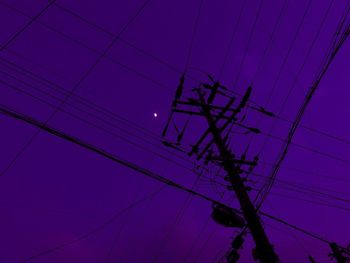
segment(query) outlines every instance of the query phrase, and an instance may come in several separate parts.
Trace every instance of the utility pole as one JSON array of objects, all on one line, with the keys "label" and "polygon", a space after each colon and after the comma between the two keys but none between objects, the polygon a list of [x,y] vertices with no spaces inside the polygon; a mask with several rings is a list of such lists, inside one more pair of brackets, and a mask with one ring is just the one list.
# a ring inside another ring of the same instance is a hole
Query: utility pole
[{"label": "utility pole", "polygon": [[335,259],[337,262],[338,263],[344,263],[348,262],[348,258],[344,255],[344,250],[339,247],[337,243],[333,242],[329,244],[329,245],[332,251],[333,252],[329,254],[330,257]]},{"label": "utility pole", "polygon": [[222,137],[219,129],[216,125],[210,109],[209,105],[205,103],[204,94],[199,94],[202,106],[202,111],[206,118],[209,126],[210,131],[213,136],[216,145],[222,159],[222,163],[224,168],[227,173],[228,178],[237,197],[241,207],[242,212],[256,244],[256,255],[258,260],[265,263],[271,263],[278,262],[278,258],[273,249],[273,247],[270,243],[258,216],[254,206],[250,199],[245,186],[239,174],[240,168],[231,161],[234,159],[231,153]]},{"label": "utility pole", "polygon": [[[236,108],[230,108],[237,98],[231,97],[225,107],[212,104],[217,94],[224,95],[227,89],[217,82],[211,85],[207,84],[200,84],[198,88],[192,90],[196,92],[197,98],[189,98],[186,100],[180,100],[183,89],[184,80],[183,76],[177,89],[175,98],[172,105],[172,112],[165,129],[162,135],[166,134],[174,112],[195,116],[200,116],[204,117],[209,127],[188,153],[190,155],[197,154],[197,161],[205,156],[206,163],[213,162],[223,167],[227,175],[224,180],[230,183],[229,189],[234,191],[237,198],[247,226],[257,247],[253,251],[253,255],[255,259],[263,263],[273,263],[280,262],[266,234],[256,210],[248,194],[249,187],[245,186],[245,180],[239,175],[243,172],[241,165],[249,165],[252,169],[257,163],[257,158],[252,161],[245,160],[245,154],[242,155],[241,159],[236,159],[234,154],[230,150],[227,142],[229,133],[224,136],[228,126],[235,125],[244,129],[249,133],[260,133],[258,129],[246,126],[237,121],[237,116],[247,104],[251,91],[250,86],[245,95]],[[178,148],[180,144],[185,131],[180,131],[176,128],[177,132],[181,134],[181,140],[177,140],[176,143],[166,142],[164,144],[173,148]],[[201,145],[211,133],[212,140],[200,149]],[[256,109],[261,113],[271,115],[271,113],[260,107]],[[227,258],[229,262],[236,262],[236,255],[232,255],[232,259]],[[190,109],[179,109],[177,105],[190,107]],[[226,122],[219,127],[220,122]],[[222,216],[229,216],[228,212]],[[232,114],[227,117],[227,113]],[[208,91],[208,97],[206,92],[204,91]]]}]

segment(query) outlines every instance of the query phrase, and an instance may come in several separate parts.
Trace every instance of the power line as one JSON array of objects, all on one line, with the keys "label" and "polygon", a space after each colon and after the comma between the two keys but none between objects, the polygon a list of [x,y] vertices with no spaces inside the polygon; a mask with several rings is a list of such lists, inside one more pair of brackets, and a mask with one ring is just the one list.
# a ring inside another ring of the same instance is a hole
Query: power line
[{"label": "power line", "polygon": [[[186,199],[183,204],[179,209],[172,224],[172,227],[165,234],[165,236],[161,243],[159,250],[158,248],[158,253],[156,253],[152,260],[152,262],[157,262],[158,259],[161,254],[166,248],[166,247],[169,241],[170,243],[171,238],[174,233],[175,230],[178,226],[182,220],[188,208],[191,204],[193,197],[194,196],[189,193]],[[193,50],[194,42],[197,32],[202,9],[203,7],[204,0],[200,0],[198,8],[197,7],[197,12],[191,37],[190,43],[186,60],[184,72],[186,73],[190,64],[191,59]],[[200,178],[200,175],[197,175],[196,179],[191,188],[191,189],[195,189],[196,186]]]},{"label": "power line", "polygon": [[[148,151],[150,150],[145,148],[135,144],[134,142],[126,139],[125,138],[115,134],[103,128],[81,118],[76,115],[71,113],[64,110],[63,110],[65,113],[86,123],[93,126],[94,127],[106,132],[109,134],[114,136],[120,139],[122,139],[135,146],[145,150]],[[182,167],[184,166],[183,165],[173,161],[174,160],[165,157],[155,152],[151,151],[151,152],[160,157],[168,161],[170,161]],[[115,127],[113,124],[106,122],[98,117],[94,115],[92,115],[93,117],[99,119],[105,123],[109,124],[113,127]],[[55,106],[40,99],[39,100],[42,102],[52,107],[56,107]],[[2,81],[0,81],[4,84],[9,86],[17,90],[19,89],[17,88]],[[33,97],[37,99],[38,99],[38,98],[30,94],[28,94],[28,91],[25,91],[25,94]],[[190,168],[184,167],[185,168],[190,170],[191,172],[194,169]],[[80,111],[82,110],[79,109],[79,108],[73,107]],[[88,114],[91,115],[87,112],[86,111],[82,111]],[[23,82],[24,84],[28,85],[27,83]],[[21,93],[22,92],[24,91],[20,89]],[[140,138],[137,135],[136,138]],[[70,104],[68,103],[68,105],[72,105]],[[278,138],[281,139],[282,141],[282,138]],[[130,133],[129,130],[128,133]],[[303,147],[302,144],[301,147]],[[186,159],[185,159],[185,160],[189,161]],[[6,168],[5,171],[7,170]]]},{"label": "power line", "polygon": [[[329,157],[337,160],[344,161],[342,162],[347,161],[340,158],[336,158],[336,157],[334,158],[334,156],[327,155],[325,156]],[[347,141],[335,136],[332,136],[332,138],[340,140],[344,142],[350,143],[349,141]],[[325,155],[326,154],[320,153],[320,151],[317,151],[310,149],[305,148],[307,147],[300,146],[303,147],[305,149],[313,151],[317,153]],[[316,132],[316,131],[315,129],[310,128],[303,126],[303,127],[312,131]],[[321,132],[323,135],[325,135],[325,133]],[[282,119],[284,118],[280,118],[278,119]],[[318,132],[319,132],[321,131],[317,131]],[[271,137],[273,136],[272,134]],[[111,32],[110,34],[112,34]],[[328,133],[327,135],[329,135]]]},{"label": "power line", "polygon": [[3,105],[0,105],[0,112],[10,117],[20,120],[47,132],[53,135],[61,138],[72,143],[103,156],[108,159],[121,165],[129,168],[133,170],[141,173],[151,178],[173,187],[177,188],[197,196],[208,201],[217,203],[217,201],[195,191],[182,186],[145,168],[143,168],[130,162],[109,153],[72,136],[50,127],[49,125],[42,122],[36,120],[30,117],[16,112]]},{"label": "power line", "polygon": [[284,0],[283,4],[275,23],[271,34],[269,38],[268,44],[266,46],[263,52],[262,58],[261,58],[258,66],[256,71],[255,72],[252,80],[250,85],[253,86],[258,74],[260,71],[262,67],[264,62],[270,51],[273,43],[275,39],[275,35],[277,31],[278,26],[281,24],[281,20],[283,17],[283,15],[286,10],[288,6],[289,0]]},{"label": "power line", "polygon": [[9,39],[8,39],[6,43],[1,46],[0,47],[0,51],[2,51],[5,49],[14,41],[34,22],[44,13],[48,10],[50,6],[52,6],[55,2],[57,0],[49,0],[47,5],[39,12],[33,17],[19,30]]},{"label": "power line", "polygon": [[325,207],[333,208],[342,210],[348,212],[350,212],[350,208],[348,207],[341,206],[333,204],[332,204],[325,202],[312,200],[298,197],[282,194],[280,193],[272,192],[269,194],[293,200],[296,200],[313,204],[319,205]]},{"label": "power line", "polygon": [[186,72],[189,66],[192,55],[194,42],[198,27],[199,21],[201,14],[201,12],[203,5],[204,0],[200,0],[199,6],[197,12],[197,13],[193,30],[191,37],[189,50],[188,51],[187,57],[185,65],[185,72]]},{"label": "power line", "polygon": [[[346,192],[342,192],[324,188],[315,187],[301,183],[286,181],[288,180],[277,179],[276,177],[276,182],[290,186],[292,186],[298,189],[305,189],[312,192],[324,194],[324,192],[331,192],[342,195],[350,195],[350,193]],[[267,175],[263,175],[255,172],[251,172],[250,174],[251,176],[262,177],[267,179],[270,177]],[[346,202],[350,202],[350,200],[346,200]]]},{"label": "power line", "polygon": [[[278,189],[282,189],[287,191],[291,191],[295,193],[299,193],[305,195],[309,197],[316,197],[322,202],[318,202],[313,200],[304,199],[293,196],[284,195],[279,193],[272,192],[271,194],[281,196],[286,198],[298,200],[325,206],[332,208],[337,208],[346,211],[350,212],[350,207],[346,207],[328,203],[324,202],[324,199],[343,202],[350,203],[350,199],[348,199],[331,194],[324,193],[328,191],[333,192],[328,189],[322,189],[298,183],[291,182],[283,180],[276,179],[276,186]],[[229,185],[220,183],[214,180],[212,183],[217,184],[225,188],[229,187]],[[262,177],[267,179],[270,177],[255,173],[251,173],[252,176]],[[253,188],[252,186],[251,190],[259,192],[261,189]],[[257,183],[256,181],[250,179],[246,180],[251,183]],[[349,193],[345,193],[335,192],[338,194],[345,194],[349,195]]]},{"label": "power line", "polygon": [[[138,9],[136,13],[130,18],[120,31],[112,40],[106,47],[103,52],[99,54],[99,55],[92,65],[85,72],[79,79],[60,104],[55,109],[50,115],[47,119],[45,123],[47,123],[58,113],[60,109],[77,89],[79,88],[82,83],[91,73],[113,46],[119,38],[119,36],[123,34],[127,29],[132,22],[138,17],[151,0],[145,0],[142,4]],[[2,175],[8,171],[16,162],[18,159],[32,143],[36,137],[40,134],[41,130],[39,128],[29,139],[22,147],[11,161],[9,166],[7,166]]]},{"label": "power line", "polygon": [[[71,14],[76,18],[84,22],[98,30],[107,34],[111,37],[116,35],[98,25],[85,18],[73,11],[65,7],[60,4],[55,3],[55,6],[60,8],[61,10]],[[120,41],[126,44],[130,47],[168,67],[170,69],[179,73],[182,71],[169,63],[138,47],[127,41],[125,39],[119,38],[119,42]],[[139,72],[128,66],[117,61],[109,56],[105,56],[108,60],[124,68],[124,69],[134,73],[141,77],[150,81],[157,86],[163,88],[168,89],[168,87],[145,75]],[[342,138],[326,132],[304,125],[300,125],[300,127],[311,132],[316,133],[321,135],[338,141],[343,143],[350,144],[350,140]],[[62,36],[73,41],[78,44],[83,46],[88,49],[98,54],[100,52],[95,49],[87,46],[81,42],[76,40],[60,31],[52,27],[41,21],[37,20],[35,22],[40,24],[52,31],[53,31]],[[18,9],[11,6],[0,1],[0,4],[4,5],[13,10],[20,13],[25,16],[30,17],[29,15],[23,12]],[[281,116],[275,115],[274,114],[274,118],[290,123],[294,123],[293,122]],[[254,101],[250,100],[249,102],[257,105]],[[190,76],[188,76],[192,79],[198,80]],[[236,95],[243,96],[241,95],[235,92]]]},{"label": "power line", "polygon": [[[309,0],[304,11],[300,21],[299,22],[297,26],[297,28],[290,43],[288,47],[287,52],[283,59],[281,66],[279,68],[277,75],[269,92],[268,95],[266,103],[264,104],[264,108],[266,108],[269,104],[273,96],[273,94],[282,75],[284,69],[287,64],[289,58],[297,40],[302,29],[306,18],[311,6],[313,0]],[[258,152],[260,153],[264,150],[267,144],[267,139],[266,139],[260,151]],[[276,122],[277,119],[275,119],[273,124],[271,128],[270,129],[270,134],[273,129],[274,129]],[[257,120],[258,125],[260,123],[261,117]],[[253,137],[252,135],[250,142],[250,143],[253,141]],[[260,195],[259,193],[258,196]]]},{"label": "power line", "polygon": [[[283,148],[281,153],[272,171],[270,176],[271,178],[270,183],[267,188],[267,194],[273,185],[273,181],[277,174],[282,163],[285,158],[292,140],[297,129],[308,105],[312,98],[323,77],[336,56],[340,49],[343,45],[349,34],[350,30],[350,21],[342,30],[338,32],[341,36],[339,40],[334,43],[330,50],[329,54],[330,54],[327,60],[326,59],[323,66],[322,66],[319,74],[313,82],[307,93],[302,105],[299,109],[297,116],[290,129],[288,134],[287,141]],[[341,21],[340,25],[342,25],[346,18],[346,17]],[[259,206],[261,206],[263,201],[261,201]],[[350,6],[349,4],[348,11],[350,10]]]},{"label": "power line", "polygon": [[[36,127],[64,140],[68,141],[83,148],[93,152],[121,165],[131,169],[153,179],[180,190],[190,193],[202,199],[210,202],[219,204],[224,205],[218,201],[207,196],[201,193],[195,191],[191,189],[185,187],[175,182],[149,170],[118,157],[118,156],[112,154],[87,143],[81,140],[51,127],[47,124],[38,121],[30,117],[16,112],[3,105],[0,105],[0,112],[10,117],[24,122],[28,124]],[[291,227],[291,228],[328,244],[331,242],[325,239],[294,225],[267,213],[260,211],[260,215],[271,219],[287,226]],[[240,210],[234,209],[237,213],[241,214]]]},{"label": "power line", "polygon": [[300,187],[300,186],[299,185],[299,187]]},{"label": "power line", "polygon": [[230,38],[229,44],[225,53],[224,60],[221,66],[220,71],[218,77],[220,80],[222,77],[222,75],[228,60],[229,55],[234,42],[235,37],[237,33],[237,28],[238,30],[241,20],[241,18],[244,12],[247,1],[243,1],[243,5],[242,3],[238,16],[238,17],[233,28],[233,31]]},{"label": "power line", "polygon": [[[306,146],[305,145],[293,142],[290,143],[290,144],[299,148],[325,157],[341,162],[348,164],[350,164],[350,160],[345,159],[326,152],[321,151],[317,149]],[[270,138],[284,142],[287,142],[288,140],[278,136],[273,135],[269,133],[261,133],[264,135]]]},{"label": "power line", "polygon": [[[144,150],[149,151],[149,149],[145,149],[144,147],[141,147],[133,142],[133,141],[128,140],[123,137],[120,136],[95,124],[85,120],[81,118],[76,115],[64,110],[63,111],[63,112],[88,124],[96,128],[116,137],[120,139],[122,139],[131,144]],[[2,81],[0,82],[14,89],[19,90],[27,95],[28,95],[37,99],[41,102],[52,107],[56,107],[55,106],[32,95],[26,91],[24,91],[5,82]],[[153,151],[151,151],[151,152],[160,157],[168,161],[170,161],[180,166],[190,170],[191,172],[194,169],[185,167],[183,165],[176,162],[171,159],[165,157]],[[102,119],[95,115],[92,115],[93,117],[98,119],[112,126],[112,127],[116,127],[112,123],[106,122]],[[84,112],[90,115],[88,112],[80,110],[79,108],[73,107],[80,111]],[[252,173],[252,175],[257,175],[256,173]],[[24,84],[28,85],[27,83],[23,82]],[[137,136],[135,137],[138,138],[143,139]],[[278,138],[282,140],[284,139],[277,137]],[[145,142],[149,142],[146,139]],[[68,103],[68,105],[72,105],[70,104]],[[129,131],[126,133],[130,133]],[[303,147],[302,144],[301,147]],[[29,86],[32,87],[34,86]],[[326,189],[321,189],[324,190]]]},{"label": "power line", "polygon": [[[33,17],[31,17],[29,21],[19,30],[10,38],[8,40],[5,44],[0,47],[0,51],[2,51],[9,47],[10,44],[14,41],[34,22],[46,11],[47,11],[49,7],[53,5],[56,0],[50,0],[46,6],[38,13]],[[8,166],[4,169],[0,175],[1,176],[9,170],[12,165],[14,165],[19,157],[25,150],[28,145],[32,142],[31,138],[24,146],[10,162]]]},{"label": "power line", "polygon": [[260,0],[260,1],[257,12],[254,19],[253,25],[249,34],[248,41],[249,42],[245,45],[245,49],[244,54],[240,62],[236,77],[234,81],[233,86],[234,87],[236,86],[241,76],[241,72],[244,65],[245,60],[248,53],[252,38],[255,32],[257,23],[260,16],[261,11],[264,0]]},{"label": "power line", "polygon": [[303,13],[302,17],[297,27],[297,29],[289,46],[285,57],[284,58],[281,66],[280,67],[274,82],[268,96],[267,103],[266,101],[265,107],[269,104],[273,94],[276,88],[282,74],[284,68],[294,47],[296,41],[298,37],[303,26],[311,5],[312,1],[313,0],[308,0],[306,8]]},{"label": "power line", "polygon": [[[158,87],[165,89],[167,89],[167,87],[161,83],[151,78],[129,66],[118,61],[111,56],[107,54],[102,55],[104,52],[96,49],[75,38],[74,38],[60,30],[57,29],[39,20],[34,21],[49,30],[53,32],[62,38],[70,41],[88,50],[93,53],[97,54],[99,56],[103,56],[105,60],[106,59],[112,63],[121,67],[126,70],[135,74],[142,78],[148,80],[154,84]],[[0,0],[0,4],[4,6],[21,14],[26,17],[31,18],[31,16],[22,11],[17,8],[10,5],[1,1]],[[113,39],[111,40],[116,39],[120,40],[116,34],[113,34]]]},{"label": "power line", "polygon": [[[111,118],[122,122],[139,131],[158,140],[160,137],[153,132],[140,126],[139,124],[134,123],[118,114],[85,98],[77,94],[72,94],[71,99],[74,99],[81,104],[95,110],[95,111],[100,113],[111,119]],[[42,84],[49,88],[62,94],[67,95],[69,91],[61,86],[26,69],[6,59],[0,58],[0,64],[1,64],[10,69],[15,70],[19,74],[27,77],[34,81]]]},{"label": "power line", "polygon": [[163,187],[155,191],[132,203],[126,207],[113,213],[113,215],[104,222],[98,226],[78,237],[71,240],[50,248],[42,251],[31,256],[19,262],[28,262],[34,260],[38,258],[55,252],[73,244],[77,243],[90,237],[96,234],[104,229],[108,226],[112,224],[117,219],[125,213],[144,202],[152,198],[163,190],[165,188],[163,185]]},{"label": "power line", "polygon": [[[160,140],[160,137],[156,135],[150,131],[138,125],[133,123],[118,115],[104,108],[98,106],[92,102],[85,100],[81,97],[73,95],[72,99],[76,96],[79,102],[86,106],[90,109],[94,109],[99,112],[105,115],[108,119],[112,119],[124,122],[129,128],[131,127],[142,132],[149,136],[153,137],[155,139]],[[79,108],[72,103],[66,102],[66,104],[77,110],[95,118],[112,127],[117,128],[123,132],[128,136],[130,135],[158,148],[164,150],[168,153],[179,158],[184,160],[193,166],[194,163],[183,157],[178,155],[171,151],[165,149],[157,144],[152,143],[149,141],[126,130],[122,128],[115,124],[87,111]],[[85,120],[80,117],[65,110],[60,110],[67,114],[88,124],[98,129],[106,132],[111,135],[124,140],[133,145],[142,149],[146,149],[135,144],[135,142],[126,139],[95,124]],[[2,81],[3,84],[17,91],[25,94],[51,107],[55,107],[54,105],[33,95],[26,90],[21,89],[8,83]],[[25,85],[57,100],[61,101],[58,97],[46,92],[11,75],[5,72],[0,71],[1,72]],[[172,159],[167,158],[154,152],[152,152],[162,158],[181,166],[181,167],[185,167],[183,165],[176,162]],[[65,90],[57,85],[53,88],[66,95]],[[189,168],[185,168],[193,171],[193,168]],[[53,82],[48,84],[54,84]],[[148,149],[145,150],[149,151]]]},{"label": "power line", "polygon": [[[138,144],[133,141],[128,139],[124,136],[119,135],[114,132],[110,131],[103,127],[92,122],[82,118],[77,115],[66,110],[61,108],[60,111],[74,118],[99,130],[103,131],[112,136],[119,139],[124,141],[147,152],[151,152],[159,157],[175,164],[181,167],[193,172],[195,170],[176,161],[172,158],[167,157]],[[54,108],[56,108],[56,106],[34,95],[29,92],[2,80],[0,80],[0,83],[9,87],[15,90],[33,98],[39,101],[44,104]],[[66,104],[95,118],[113,127],[117,127],[115,125],[98,117],[98,116],[91,114],[88,112],[80,109],[69,103]],[[14,161],[19,157],[19,153],[9,164],[1,173],[0,176],[4,175],[10,168],[14,163]],[[144,139],[124,130],[125,134],[134,136],[135,137],[141,139],[146,142],[154,146],[155,145]],[[160,150],[163,147],[157,146]],[[20,152],[23,153],[23,147]]]}]

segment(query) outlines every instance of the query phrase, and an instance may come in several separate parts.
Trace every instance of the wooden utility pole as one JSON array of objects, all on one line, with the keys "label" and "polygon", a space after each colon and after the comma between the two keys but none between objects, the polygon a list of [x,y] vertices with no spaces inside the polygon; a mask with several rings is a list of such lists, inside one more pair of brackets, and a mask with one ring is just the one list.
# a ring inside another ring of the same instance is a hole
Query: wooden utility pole
[{"label": "wooden utility pole", "polygon": [[343,250],[334,242],[333,242],[329,244],[330,248],[331,248],[332,252],[330,255],[330,257],[335,259],[337,262],[338,263],[345,263],[347,262],[347,258],[348,257],[344,256]]},{"label": "wooden utility pole", "polygon": [[[230,151],[227,143],[230,133],[228,126],[235,125],[241,129],[246,130],[245,134],[252,133],[260,133],[259,129],[247,126],[242,123],[245,118],[245,116],[238,121],[238,116],[246,106],[252,90],[250,86],[236,107],[232,107],[237,98],[224,93],[229,90],[209,77],[213,84],[205,84],[201,83],[198,87],[192,89],[195,93],[195,97],[182,98],[182,94],[184,89],[184,76],[182,76],[172,104],[172,110],[162,135],[163,139],[168,134],[168,130],[172,121],[177,135],[175,140],[163,140],[164,145],[184,152],[188,152],[188,156],[197,155],[197,161],[204,159],[204,166],[210,162],[223,168],[226,172],[225,181],[229,182],[228,190],[233,190],[239,202],[244,219],[236,215],[234,211],[227,207],[219,206],[214,205],[212,217],[216,222],[227,227],[237,227],[241,228],[246,226],[250,231],[256,246],[253,252],[254,259],[264,263],[276,263],[280,261],[268,239],[256,210],[248,194],[249,187],[245,186],[245,180],[240,176],[244,172],[241,168],[243,165],[249,167],[250,172],[257,164],[258,157],[256,156],[253,161],[247,160],[244,153],[240,159],[235,158],[234,154]],[[188,120],[181,131],[177,126],[175,117],[173,113],[204,117],[209,126],[196,143],[190,142],[183,145],[190,145],[192,149],[188,151],[181,147],[186,127],[187,128]],[[233,248],[227,259],[229,263],[239,261],[238,249]],[[213,104],[217,95],[227,101],[226,106],[217,105]],[[252,109],[264,114],[273,114],[260,107]]]},{"label": "wooden utility pole", "polygon": [[259,261],[265,263],[274,263],[279,261],[277,256],[274,251],[273,247],[270,243],[258,216],[255,208],[246,190],[246,188],[239,174],[239,168],[231,161],[234,159],[230,151],[227,147],[219,129],[216,125],[211,113],[210,106],[206,104],[204,99],[203,94],[199,94],[202,107],[202,111],[208,122],[209,128],[221,157],[223,161],[223,166],[227,174],[233,189],[238,199],[243,214],[256,245],[256,256]]}]

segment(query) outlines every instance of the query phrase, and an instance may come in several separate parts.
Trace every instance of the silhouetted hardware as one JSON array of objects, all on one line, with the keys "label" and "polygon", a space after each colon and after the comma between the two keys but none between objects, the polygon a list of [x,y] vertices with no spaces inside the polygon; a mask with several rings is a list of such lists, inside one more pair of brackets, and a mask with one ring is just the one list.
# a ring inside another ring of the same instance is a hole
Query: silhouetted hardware
[{"label": "silhouetted hardware", "polygon": [[[198,101],[198,100],[192,98],[188,98],[187,101],[177,100],[176,99],[176,104],[178,104],[190,106],[199,106],[197,107],[203,106],[203,104],[199,102]],[[225,109],[225,107],[214,105],[208,105],[211,109],[216,110],[224,110],[228,112],[234,112],[237,110],[234,108],[229,108]]]},{"label": "silhouetted hardware", "polygon": [[183,128],[179,133],[178,131],[177,141],[177,145],[179,145],[184,135],[188,125],[189,121],[187,120]]},{"label": "silhouetted hardware", "polygon": [[[189,153],[190,157],[193,153],[198,153],[198,150],[200,145],[210,133],[210,126],[204,133],[193,147],[192,151]],[[226,105],[219,114],[219,115],[215,120],[215,124],[219,121],[221,116],[222,116],[228,111],[231,106],[235,101],[235,98],[230,98],[229,102]],[[207,149],[208,150],[210,147],[207,148]],[[194,151],[195,150],[197,151]]]},{"label": "silhouetted hardware", "polygon": [[349,258],[344,255],[345,250],[339,247],[337,243],[333,242],[329,244],[329,245],[332,251],[333,252],[329,254],[329,256],[331,259],[335,259],[337,262],[338,263],[347,263]]},{"label": "silhouetted hardware", "polygon": [[252,127],[246,126],[242,124],[237,123],[237,126],[241,127],[248,130],[248,132],[253,132],[251,133],[259,134],[261,133],[260,129]]},{"label": "silhouetted hardware", "polygon": [[226,258],[227,262],[230,263],[237,263],[239,261],[240,257],[239,253],[238,252],[238,251],[233,249],[233,250],[230,251]]},{"label": "silhouetted hardware", "polygon": [[[228,188],[227,189],[232,191],[233,190],[234,190],[239,187],[235,185],[230,185],[226,187]],[[247,191],[248,191],[248,192],[252,190],[252,187],[248,186],[244,186],[243,188]]]},{"label": "silhouetted hardware", "polygon": [[241,101],[239,107],[238,105],[238,109],[240,109],[240,110],[246,106],[249,99],[252,91],[252,87],[250,86],[249,86]]},{"label": "silhouetted hardware", "polygon": [[[213,102],[216,95],[218,91],[219,85],[221,85],[217,82],[216,82],[209,88],[211,88],[211,92],[207,100],[207,103],[210,104]],[[204,85],[206,85],[205,83]]]},{"label": "silhouetted hardware", "polygon": [[244,240],[243,236],[241,235],[243,234],[240,234],[236,236],[233,240],[231,244],[232,248],[235,249],[239,249],[243,246]]},{"label": "silhouetted hardware", "polygon": [[181,97],[184,87],[185,76],[184,73],[181,77],[180,82],[176,90],[175,97],[174,102],[173,100],[173,105],[171,106],[176,107],[176,103]]},{"label": "silhouetted hardware", "polygon": [[257,111],[262,113],[266,115],[271,117],[275,117],[276,115],[272,112],[268,111],[264,108],[260,106],[259,107],[249,106],[248,107],[250,108]]},{"label": "silhouetted hardware", "polygon": [[[190,111],[191,110],[175,109],[177,108],[173,109],[173,112],[181,113],[191,115],[197,115],[204,116],[202,112]],[[213,117],[229,120],[234,121],[238,120],[237,119],[233,119],[228,116],[225,116],[213,115]]]},{"label": "silhouetted hardware", "polygon": [[243,164],[248,165],[255,166],[257,165],[257,161],[256,160],[252,161],[247,161],[244,159],[226,158],[219,156],[212,156],[211,155],[210,160],[221,161],[221,162],[225,161],[229,161],[236,164]]},{"label": "silhouetted hardware", "polygon": [[[243,218],[236,210],[225,205],[214,202],[212,206],[212,212],[211,217],[217,223],[225,227],[232,228],[241,228],[248,227],[256,245],[256,259],[263,263],[278,263],[278,257],[270,243],[258,216],[254,205],[250,199],[248,192],[252,188],[246,184],[248,181],[240,176],[243,171],[242,166],[247,166],[247,174],[257,165],[258,159],[257,155],[253,160],[249,160],[248,146],[243,154],[236,154],[237,158],[230,148],[230,138],[235,132],[232,128],[237,127],[246,131],[239,134],[257,134],[261,133],[258,128],[248,126],[243,123],[246,119],[247,111],[242,112],[247,106],[252,91],[252,87],[248,87],[243,97],[238,101],[236,106],[233,106],[236,101],[236,97],[226,94],[228,90],[210,76],[208,77],[212,83],[201,83],[196,87],[190,89],[196,94],[186,98],[180,98],[184,88],[184,78],[182,75],[171,109],[171,114],[165,129],[168,129],[170,119],[177,113],[189,115],[191,117],[197,116],[205,119],[208,126],[205,131],[195,143],[189,142],[185,144],[191,146],[188,156],[196,155],[196,160],[200,161],[206,165],[210,163],[224,168],[226,174],[224,178],[229,184],[222,184],[234,192],[242,210]],[[166,145],[169,147],[179,146],[184,140],[193,138],[184,138],[184,134],[188,124],[188,120],[181,131],[175,124],[175,116],[173,122],[174,124],[176,137],[171,140],[177,142]],[[226,260],[231,263],[239,261],[238,245],[236,243],[227,255]],[[222,102],[224,99],[226,106],[213,105],[214,101]],[[267,114],[265,109],[253,107],[254,109],[262,113]],[[177,117],[183,120],[183,117]],[[240,242],[237,238],[236,242]]]},{"label": "silhouetted hardware", "polygon": [[221,205],[217,204],[213,204],[212,207],[213,210],[211,216],[215,222],[221,225],[226,227],[237,228],[243,228],[245,224],[244,220],[241,216],[237,215],[235,211],[233,209],[226,206]]},{"label": "silhouetted hardware", "polygon": [[[237,114],[241,112],[241,111],[246,105],[251,93],[251,87],[248,87],[248,88],[245,94],[239,104],[239,105],[230,117],[224,119],[227,119],[226,123],[223,124],[219,130],[220,133],[224,132],[224,131],[229,125],[233,123],[237,120],[236,118]],[[213,138],[199,154],[196,160],[200,160],[203,156],[206,151],[214,144],[214,140]],[[248,129],[248,131],[255,133],[260,133],[260,130],[256,128],[248,127],[241,124],[235,124],[243,128]],[[205,138],[210,132],[210,126],[202,137],[201,137],[199,141],[203,141]],[[216,125],[219,120],[221,116],[221,114],[219,114],[212,125]],[[232,104],[233,103],[232,98],[229,103],[230,104],[232,100]],[[195,145],[199,146],[200,142]]]},{"label": "silhouetted hardware", "polygon": [[[175,100],[174,98],[172,105],[173,108],[176,107],[176,101],[179,100],[182,94],[184,88],[185,74],[183,74],[180,80],[180,82],[176,90],[175,96]],[[166,124],[162,132],[162,136],[163,138],[166,134],[173,116],[173,112],[171,110],[170,116],[169,116]]]},{"label": "silhouetted hardware", "polygon": [[176,143],[173,143],[165,141],[162,141],[162,144],[167,147],[177,150],[181,152],[185,153],[187,152],[177,146],[180,144]]},{"label": "silhouetted hardware", "polygon": [[310,255],[308,255],[308,258],[311,263],[316,263],[315,259]]},{"label": "silhouetted hardware", "polygon": [[242,248],[244,241],[242,234],[242,233],[238,235],[234,238],[234,239],[231,244],[232,249],[231,250],[228,254],[226,258],[228,263],[236,263],[239,261],[240,257],[239,250]]}]

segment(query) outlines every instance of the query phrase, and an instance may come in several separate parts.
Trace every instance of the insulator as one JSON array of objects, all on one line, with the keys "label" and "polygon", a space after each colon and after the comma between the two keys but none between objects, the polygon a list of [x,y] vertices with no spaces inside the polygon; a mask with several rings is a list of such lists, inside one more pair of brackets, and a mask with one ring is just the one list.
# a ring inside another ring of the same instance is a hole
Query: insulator
[{"label": "insulator", "polygon": [[233,250],[227,255],[227,257],[226,258],[228,263],[237,263],[239,261],[240,257],[240,256],[238,252],[239,251]]},{"label": "insulator", "polygon": [[242,234],[240,234],[236,236],[233,240],[231,244],[232,246],[232,248],[237,249],[237,250],[241,248],[244,242],[244,238],[243,238]]}]

